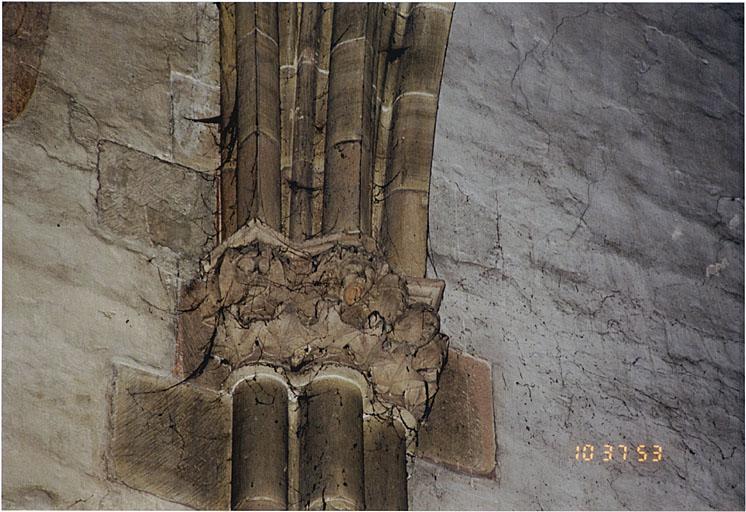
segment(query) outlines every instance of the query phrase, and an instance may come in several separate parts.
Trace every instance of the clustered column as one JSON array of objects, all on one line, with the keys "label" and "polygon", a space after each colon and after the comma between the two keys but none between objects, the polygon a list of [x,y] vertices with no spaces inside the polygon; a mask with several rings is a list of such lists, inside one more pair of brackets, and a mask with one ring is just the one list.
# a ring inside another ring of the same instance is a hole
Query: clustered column
[{"label": "clustered column", "polygon": [[294,3],[221,4],[221,97],[222,159],[219,190],[221,241],[255,218],[296,241],[337,232],[361,232],[379,241],[392,268],[408,276],[423,277],[426,271],[428,199],[438,99],[452,12],[452,4]]},{"label": "clustered column", "polygon": [[[219,197],[219,237],[222,242],[255,218],[276,232],[299,242],[322,234],[359,232],[379,242],[389,265],[400,274],[420,278],[425,275],[430,170],[439,91],[453,4],[318,4],[220,3],[221,79],[221,158]],[[403,509],[407,508],[405,435],[392,420],[365,416],[362,389],[351,380],[335,375],[316,376],[296,399],[282,379],[262,374],[239,383],[233,391],[233,445],[231,506],[235,509]]]},{"label": "clustered column", "polygon": [[[288,402],[288,386],[277,378],[258,375],[242,382],[235,387],[233,395],[233,444],[232,509],[239,510],[296,509],[307,510],[399,510],[407,508],[405,438],[391,421],[374,417],[364,418],[362,394],[359,387],[346,379],[334,376],[322,376],[308,384],[299,400],[301,407],[295,408]],[[289,427],[288,415],[300,412],[297,430]],[[288,489],[300,491],[297,500],[290,499]],[[297,475],[287,474],[294,461],[299,470]],[[300,460],[292,461],[293,453]]]}]

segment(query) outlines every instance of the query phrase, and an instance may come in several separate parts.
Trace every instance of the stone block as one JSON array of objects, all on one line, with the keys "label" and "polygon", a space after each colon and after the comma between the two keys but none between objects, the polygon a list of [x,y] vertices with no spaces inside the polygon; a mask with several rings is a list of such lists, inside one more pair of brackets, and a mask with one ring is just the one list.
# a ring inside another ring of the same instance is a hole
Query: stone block
[{"label": "stone block", "polygon": [[[163,4],[158,7],[138,5],[67,4],[51,9],[49,25],[49,36],[41,64],[40,77],[46,77],[78,103],[85,106],[100,124],[103,138],[119,142],[164,159],[171,159],[171,99],[169,79],[172,67],[183,69],[182,62],[194,62],[197,43],[190,44],[188,39],[194,39],[194,7]],[[143,30],[143,20],[147,20],[149,29]]]},{"label": "stone block", "polygon": [[491,367],[487,362],[450,349],[447,363],[440,378],[439,387],[430,415],[420,429],[417,455],[461,472],[494,479],[496,466],[496,443],[494,422]]},{"label": "stone block", "polygon": [[111,423],[112,427],[111,454],[114,477],[131,487],[197,508],[212,509],[228,509],[230,505],[231,454],[231,399],[213,392],[197,388],[189,384],[178,384],[178,380],[161,377],[120,365],[116,370]]},{"label": "stone block", "polygon": [[116,234],[147,243],[170,248],[175,252],[189,256],[199,256],[214,233],[213,219],[214,197],[213,183],[204,176],[187,168],[157,159],[148,155],[111,142],[105,142],[100,145],[98,174],[99,184],[97,195],[98,215],[100,222]]},{"label": "stone block", "polygon": [[194,169],[211,173],[217,169],[220,163],[218,124],[197,121],[217,116],[220,111],[220,91],[218,86],[210,85],[183,74],[172,71],[171,82],[173,102],[173,150],[174,160],[180,164]]}]

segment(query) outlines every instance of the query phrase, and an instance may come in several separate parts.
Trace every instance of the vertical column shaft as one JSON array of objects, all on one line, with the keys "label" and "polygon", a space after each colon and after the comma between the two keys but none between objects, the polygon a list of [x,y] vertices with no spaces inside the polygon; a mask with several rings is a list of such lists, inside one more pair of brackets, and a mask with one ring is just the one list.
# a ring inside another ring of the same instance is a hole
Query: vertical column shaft
[{"label": "vertical column shaft", "polygon": [[295,119],[294,112],[296,89],[296,56],[298,44],[298,4],[290,2],[278,4],[278,29],[280,50],[279,55],[280,116],[281,130],[281,191],[283,216],[282,221],[282,232],[286,235],[290,233],[290,198],[291,190],[289,185],[292,181],[292,165],[293,139]]},{"label": "vertical column shaft", "polygon": [[304,240],[311,237],[313,229],[312,206],[314,167],[314,129],[316,96],[317,32],[320,27],[321,3],[302,3],[301,8],[297,63],[295,105],[295,131],[299,136],[293,137],[292,176],[290,191],[290,237],[297,240]]},{"label": "vertical column shaft", "polygon": [[403,41],[406,30],[406,22],[412,3],[399,3],[391,5],[386,4],[381,9],[379,42],[382,50],[386,52],[387,58],[377,66],[377,73],[375,90],[377,104],[379,105],[375,127],[375,142],[373,152],[374,160],[373,169],[372,234],[376,237],[380,237],[387,178],[386,174],[389,152],[390,137],[394,100],[398,92],[399,68],[401,58],[394,58],[404,47]]},{"label": "vertical column shaft", "polygon": [[364,494],[362,411],[362,398],[359,388],[342,379],[324,377],[314,380],[306,389],[307,399],[301,446],[301,481],[302,507],[313,510],[331,509],[342,510],[365,509]]},{"label": "vertical column shaft", "polygon": [[259,218],[272,228],[279,230],[281,222],[280,135],[280,119],[278,21],[277,5],[266,3],[237,3],[235,7],[236,13],[237,84],[236,99],[238,107],[237,178],[237,218],[239,227],[252,218]]},{"label": "vertical column shaft", "polygon": [[257,376],[238,385],[233,394],[233,442],[231,503],[234,510],[252,510],[287,509],[288,425],[288,400],[287,389],[283,384],[272,378]]},{"label": "vertical column shaft", "polygon": [[330,74],[327,122],[324,197],[324,209],[322,227],[323,232],[360,230],[370,234],[371,216],[372,163],[370,154],[374,100],[372,89],[374,78],[376,53],[373,48],[376,33],[378,4],[339,3],[335,4],[330,62]]},{"label": "vertical column shaft", "polygon": [[365,502],[367,510],[406,510],[408,506],[406,456],[406,440],[403,434],[398,431],[395,424],[390,420],[372,417],[364,421],[364,439],[365,451],[364,455],[365,473]]},{"label": "vertical column shaft", "polygon": [[317,31],[317,51],[316,60],[317,72],[315,84],[315,95],[313,135],[314,143],[314,169],[312,203],[313,220],[311,229],[314,236],[322,232],[323,213],[324,203],[325,160],[327,124],[329,74],[334,14],[334,9],[337,4],[326,2],[323,3]]},{"label": "vertical column shaft", "polygon": [[235,103],[236,91],[236,46],[235,3],[231,2],[218,4],[219,10],[220,64],[220,74],[221,88],[220,92],[221,112],[221,159],[218,195],[218,207],[219,241],[224,240],[238,229],[236,206],[236,115]]},{"label": "vertical column shaft", "polygon": [[428,202],[432,157],[439,92],[452,13],[452,6],[417,4],[410,13],[407,22],[404,44],[405,50],[401,56],[398,93],[394,101],[389,160],[387,164],[386,175],[387,187],[381,237],[388,261],[398,271],[408,276],[424,277],[426,270],[428,219]]}]

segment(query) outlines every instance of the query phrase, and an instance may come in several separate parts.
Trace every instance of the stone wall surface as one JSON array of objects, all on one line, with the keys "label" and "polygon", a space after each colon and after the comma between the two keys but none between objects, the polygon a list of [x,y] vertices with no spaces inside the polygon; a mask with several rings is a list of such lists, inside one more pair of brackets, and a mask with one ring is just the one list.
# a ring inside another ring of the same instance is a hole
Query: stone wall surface
[{"label": "stone wall surface", "polygon": [[175,292],[182,281],[191,279],[194,257],[212,246],[215,195],[212,180],[218,153],[210,126],[190,121],[218,114],[217,7],[209,4],[54,4],[51,11],[36,87],[24,111],[3,129],[3,193],[2,504],[6,508],[169,509],[184,507],[129,488],[110,478],[109,424],[114,362],[169,373],[173,364]]},{"label": "stone wall surface", "polygon": [[[742,6],[669,5],[456,4],[438,113],[430,207],[430,276],[445,279],[446,289],[441,309],[442,327],[453,347],[489,360],[492,364],[498,466],[495,480],[471,478],[418,459],[410,483],[410,505],[416,509],[701,509],[744,508],[743,11]],[[662,444],[665,456],[661,463],[614,462],[576,462],[575,446],[585,444]]]},{"label": "stone wall surface", "polygon": [[[410,506],[417,509],[570,508],[703,509],[744,507],[743,6],[457,4],[440,98],[431,187],[429,276],[447,280],[440,326],[454,348],[491,362],[498,467],[494,478],[473,478],[417,458],[409,480]],[[218,9],[212,4],[53,4],[34,90],[22,113],[3,128],[3,189],[2,506],[9,508],[184,508],[116,481],[109,437],[115,363],[168,376],[174,356],[176,290],[194,275],[196,258],[214,245],[214,173],[218,157],[214,126],[197,121],[219,114]],[[576,444],[662,444],[662,463],[575,461]]]}]

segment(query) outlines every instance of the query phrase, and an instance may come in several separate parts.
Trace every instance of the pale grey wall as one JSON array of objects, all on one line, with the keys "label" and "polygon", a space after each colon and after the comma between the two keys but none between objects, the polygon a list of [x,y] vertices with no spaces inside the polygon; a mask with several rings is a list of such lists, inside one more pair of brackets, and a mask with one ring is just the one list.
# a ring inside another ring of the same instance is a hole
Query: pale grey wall
[{"label": "pale grey wall", "polygon": [[[460,4],[456,6],[441,95],[435,148],[430,220],[432,259],[430,274],[447,280],[442,312],[443,328],[456,347],[490,360],[493,368],[499,467],[497,481],[473,479],[418,461],[410,485],[413,506],[420,509],[551,508],[707,509],[744,507],[743,124],[743,10],[741,6]],[[576,443],[661,443],[665,457],[661,464],[575,462]]]},{"label": "pale grey wall", "polygon": [[176,287],[190,276],[187,263],[209,246],[214,195],[211,178],[217,151],[208,131],[184,119],[214,116],[218,108],[217,43],[217,7],[209,4],[53,4],[48,38],[36,89],[25,112],[3,129],[3,193],[2,500],[4,508],[170,509],[182,507],[106,479],[109,405],[114,360],[169,372],[173,364],[174,334],[173,310]]}]

